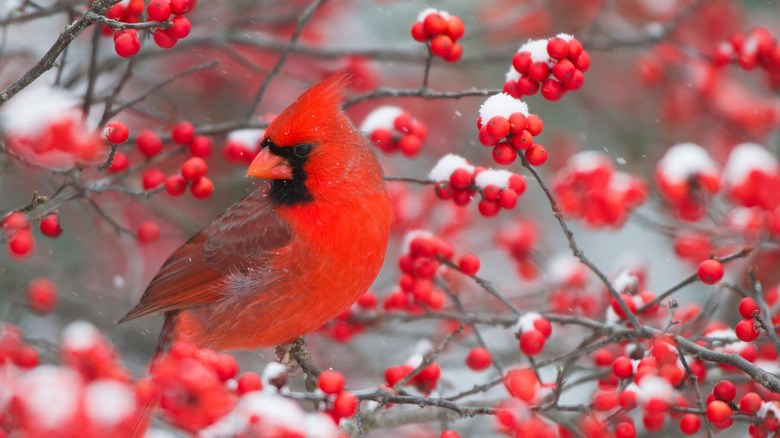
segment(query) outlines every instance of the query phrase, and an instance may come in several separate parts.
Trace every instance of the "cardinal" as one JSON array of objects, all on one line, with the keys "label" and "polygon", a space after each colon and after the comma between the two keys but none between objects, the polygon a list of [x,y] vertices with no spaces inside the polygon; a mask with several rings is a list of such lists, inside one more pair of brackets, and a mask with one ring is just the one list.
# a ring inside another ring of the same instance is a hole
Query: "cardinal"
[{"label": "cardinal", "polygon": [[120,322],[156,313],[166,316],[157,347],[157,354],[168,350],[174,341],[189,341],[202,348],[217,350],[254,349],[288,343],[316,329],[351,306],[371,285],[383,264],[391,222],[391,205],[380,165],[368,140],[353,125],[340,107],[341,91],[350,78],[345,74],[337,74],[310,88],[269,124],[261,144],[261,150],[248,169],[247,175],[265,180],[254,192],[228,209],[171,255],[149,285],[138,304]]}]

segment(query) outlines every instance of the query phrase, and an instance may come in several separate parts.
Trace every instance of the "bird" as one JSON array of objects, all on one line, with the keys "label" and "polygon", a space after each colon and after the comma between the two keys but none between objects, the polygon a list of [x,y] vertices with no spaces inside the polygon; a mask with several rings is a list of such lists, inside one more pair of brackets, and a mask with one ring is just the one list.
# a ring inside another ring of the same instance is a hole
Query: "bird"
[{"label": "bird", "polygon": [[183,341],[217,351],[264,348],[287,344],[312,331],[346,310],[370,287],[383,265],[392,221],[392,208],[382,169],[370,142],[351,122],[341,107],[343,89],[349,81],[349,75],[341,72],[313,86],[269,123],[260,145],[261,149],[248,168],[247,176],[264,179],[257,189],[233,205],[185,243],[170,256],[148,286],[139,302],[120,322],[158,313],[164,313],[164,322],[154,357],[170,349],[174,342]]}]

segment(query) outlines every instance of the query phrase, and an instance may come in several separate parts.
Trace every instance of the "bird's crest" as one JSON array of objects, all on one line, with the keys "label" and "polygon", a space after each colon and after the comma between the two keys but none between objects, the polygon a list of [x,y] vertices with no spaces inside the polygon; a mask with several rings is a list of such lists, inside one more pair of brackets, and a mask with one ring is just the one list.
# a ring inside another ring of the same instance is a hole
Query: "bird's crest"
[{"label": "bird's crest", "polygon": [[316,138],[327,138],[328,134],[343,129],[349,121],[341,109],[342,90],[349,82],[352,76],[345,72],[340,72],[315,85],[305,92],[276,118],[271,122],[266,132],[266,136],[279,146],[289,146]]}]

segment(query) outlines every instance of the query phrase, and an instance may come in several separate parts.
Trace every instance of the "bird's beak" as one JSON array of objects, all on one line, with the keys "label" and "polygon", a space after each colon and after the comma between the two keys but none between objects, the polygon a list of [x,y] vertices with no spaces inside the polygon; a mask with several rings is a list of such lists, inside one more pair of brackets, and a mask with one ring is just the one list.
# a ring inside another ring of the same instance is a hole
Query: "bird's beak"
[{"label": "bird's beak", "polygon": [[268,147],[264,147],[254,159],[248,169],[246,176],[268,179],[292,179],[292,169],[282,157],[271,153]]}]

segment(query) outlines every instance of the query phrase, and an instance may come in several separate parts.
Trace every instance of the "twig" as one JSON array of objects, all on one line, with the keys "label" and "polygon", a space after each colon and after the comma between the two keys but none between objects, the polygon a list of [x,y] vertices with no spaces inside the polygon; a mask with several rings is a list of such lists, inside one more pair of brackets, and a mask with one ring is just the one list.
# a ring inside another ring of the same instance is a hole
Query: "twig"
[{"label": "twig", "polygon": [[92,5],[87,13],[74,23],[67,27],[65,31],[60,34],[55,42],[43,57],[20,78],[0,93],[0,107],[22,90],[29,85],[44,73],[53,67],[60,53],[82,32],[96,21],[96,16],[103,15],[110,8],[121,0],[96,0]]},{"label": "twig", "polygon": [[[521,316],[522,312],[492,285],[492,282],[476,275],[470,277],[486,291],[502,302],[516,314]],[[438,258],[441,262],[447,266],[460,272],[460,268],[454,262],[439,255]]]}]

